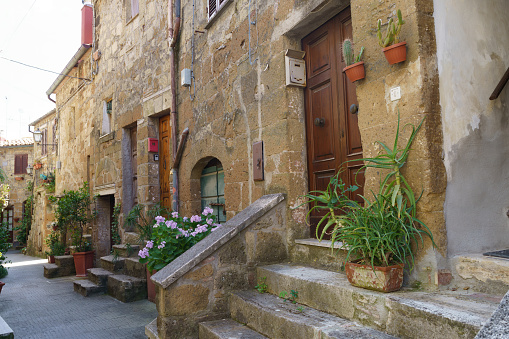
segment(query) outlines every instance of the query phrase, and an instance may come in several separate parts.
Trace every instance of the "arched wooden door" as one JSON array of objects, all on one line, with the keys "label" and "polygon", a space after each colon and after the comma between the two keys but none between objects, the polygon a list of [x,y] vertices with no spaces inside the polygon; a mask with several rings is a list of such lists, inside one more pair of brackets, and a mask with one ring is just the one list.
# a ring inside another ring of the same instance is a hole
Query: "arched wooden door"
[{"label": "arched wooden door", "polygon": [[[345,168],[340,178],[348,185],[356,184],[362,187],[364,183],[364,177],[363,173],[356,174],[363,163],[354,160],[362,158],[362,146],[358,124],[357,115],[350,113],[349,107],[357,102],[354,84],[349,81],[342,70],[345,66],[341,52],[342,41],[347,38],[352,38],[352,27],[349,7],[302,40],[303,49],[306,53],[305,57],[307,72],[307,86],[305,90],[306,110],[306,122],[309,186],[309,191],[320,190],[325,190],[331,177],[336,174],[341,165]],[[315,213],[311,217],[311,237],[316,235],[316,225],[321,218],[320,214]],[[354,194],[362,194],[362,188]]]}]

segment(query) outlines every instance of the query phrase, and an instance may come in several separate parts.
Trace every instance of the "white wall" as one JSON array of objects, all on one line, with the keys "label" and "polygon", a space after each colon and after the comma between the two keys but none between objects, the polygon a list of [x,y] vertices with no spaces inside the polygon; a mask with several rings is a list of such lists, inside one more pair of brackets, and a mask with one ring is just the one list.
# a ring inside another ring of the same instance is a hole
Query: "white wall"
[{"label": "white wall", "polygon": [[446,167],[448,184],[444,209],[448,236],[449,255],[480,252],[488,250],[509,248],[509,219],[506,214],[509,208],[509,83],[496,101],[490,101],[489,97],[509,66],[509,0],[434,0],[440,94],[444,140],[444,162]]}]

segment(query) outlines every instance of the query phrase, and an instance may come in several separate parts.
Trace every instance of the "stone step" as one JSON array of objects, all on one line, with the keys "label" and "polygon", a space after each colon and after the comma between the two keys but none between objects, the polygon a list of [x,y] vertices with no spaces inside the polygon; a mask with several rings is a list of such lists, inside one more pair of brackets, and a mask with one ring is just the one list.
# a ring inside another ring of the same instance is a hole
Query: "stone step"
[{"label": "stone step", "polygon": [[504,295],[509,289],[509,260],[505,258],[501,258],[489,256],[485,256],[481,254],[458,255],[450,259],[453,279],[447,286],[448,289],[465,289],[474,290],[479,292],[500,295]]},{"label": "stone step", "polygon": [[257,268],[257,277],[264,277],[269,293],[278,294],[282,291],[294,290],[298,292],[298,302],[342,318],[353,320],[376,329],[398,337],[415,338],[422,338],[422,333],[426,333],[426,338],[473,338],[497,307],[499,299],[477,293],[468,294],[469,291],[432,293],[404,289],[400,291],[391,293],[383,293],[355,287],[349,284],[344,274],[302,266],[278,265],[272,265]]},{"label": "stone step", "polygon": [[108,255],[109,256],[104,256],[100,258],[101,269],[102,268],[111,272],[116,272],[120,271],[124,268],[124,264],[125,258],[120,256]]},{"label": "stone step", "polygon": [[155,318],[155,319],[145,326],[145,335],[150,339],[159,339],[157,327],[157,318]]},{"label": "stone step", "polygon": [[87,297],[93,294],[102,293],[106,292],[106,286],[101,286],[96,284],[89,280],[77,280],[75,281],[74,282],[74,291],[80,294],[85,297]]},{"label": "stone step", "polygon": [[109,275],[107,283],[107,290],[110,295],[119,300],[123,302],[131,302],[148,298],[147,297],[147,291],[146,280],[130,276],[124,275]]},{"label": "stone step", "polygon": [[46,263],[47,264],[43,264],[44,272],[44,277],[49,279],[59,277],[59,268],[56,264],[52,264]]},{"label": "stone step", "polygon": [[99,286],[106,286],[108,278],[108,276],[114,274],[114,273],[109,271],[102,268],[92,268],[87,270],[88,274],[88,279],[93,283]]},{"label": "stone step", "polygon": [[142,279],[146,279],[147,277],[146,268],[146,264],[140,263],[139,261],[139,257],[135,257],[131,258],[126,258],[124,264],[124,273],[127,275],[135,277]]},{"label": "stone step", "polygon": [[125,243],[134,244],[138,244],[139,242],[139,234],[135,232],[125,232],[123,242]]},{"label": "stone step", "polygon": [[286,338],[291,339],[300,338],[313,339],[311,338],[322,339],[344,338],[358,339],[365,338],[378,339],[382,338],[386,339],[394,337],[371,328],[362,326],[352,321],[344,319],[307,307],[289,302],[267,293],[263,294],[253,291],[240,291],[231,293],[230,308],[232,318],[241,323],[270,338]]},{"label": "stone step", "polygon": [[231,319],[222,319],[222,320],[203,322],[199,324],[199,339],[267,339],[267,337]]},{"label": "stone step", "polygon": [[129,258],[127,257],[137,257],[141,246],[137,245],[121,244],[119,245],[113,245],[113,252],[117,252],[118,256]]}]

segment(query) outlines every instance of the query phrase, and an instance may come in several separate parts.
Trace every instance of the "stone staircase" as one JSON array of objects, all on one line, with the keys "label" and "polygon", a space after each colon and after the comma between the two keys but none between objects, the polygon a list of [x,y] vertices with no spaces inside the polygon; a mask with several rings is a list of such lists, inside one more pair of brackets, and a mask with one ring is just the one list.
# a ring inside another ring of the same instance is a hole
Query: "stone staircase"
[{"label": "stone staircase", "polygon": [[[203,339],[220,338],[391,338],[474,338],[482,326],[496,309],[500,300],[490,295],[465,291],[432,293],[407,289],[387,294],[358,288],[350,285],[344,274],[299,265],[279,264],[257,268],[257,278],[263,277],[268,287],[268,293],[262,294],[254,290],[233,292],[230,298],[230,319],[205,322],[200,323],[199,337]],[[292,291],[299,292],[296,305],[277,297],[281,291]]]},{"label": "stone staircase", "polygon": [[113,251],[117,254],[101,257],[100,260],[100,267],[88,269],[88,280],[78,280],[74,282],[74,290],[82,295],[86,297],[98,293],[106,293],[123,302],[131,302],[147,298],[146,271],[146,265],[140,263],[137,254],[139,250],[139,245],[132,245],[128,246],[124,244],[122,245],[113,245]]},{"label": "stone staircase", "polygon": [[72,255],[66,255],[62,256],[55,256],[55,264],[48,263],[43,265],[44,269],[44,278],[53,278],[66,276],[75,275],[76,274],[75,270],[74,259]]}]

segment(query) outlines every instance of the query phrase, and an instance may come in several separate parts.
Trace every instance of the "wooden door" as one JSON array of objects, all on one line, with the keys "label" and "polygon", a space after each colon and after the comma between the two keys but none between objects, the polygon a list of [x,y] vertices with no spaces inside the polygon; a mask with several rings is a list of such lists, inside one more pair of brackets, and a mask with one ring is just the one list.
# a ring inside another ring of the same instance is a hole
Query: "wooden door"
[{"label": "wooden door", "polygon": [[[344,39],[352,37],[352,27],[349,7],[303,39],[303,48],[306,53],[305,57],[307,70],[307,87],[305,91],[306,109],[306,122],[309,186],[309,191],[320,190],[325,190],[331,177],[335,175],[342,165],[343,169],[341,176],[342,180],[348,185],[356,185],[362,187],[364,183],[364,173],[357,173],[363,163],[353,161],[362,157],[362,147],[358,123],[357,115],[350,113],[349,107],[357,102],[354,84],[350,82],[342,71],[345,66],[341,53],[341,44]],[[320,214],[316,213],[311,216],[311,236],[316,236],[316,224],[321,218]],[[360,188],[351,199],[362,193]]]},{"label": "wooden door", "polygon": [[131,159],[132,181],[132,186],[133,202],[135,206],[138,202],[137,193],[138,195],[137,182],[137,129],[138,128],[134,127],[130,129],[131,145]]},{"label": "wooden door", "polygon": [[161,196],[160,200],[162,206],[170,210],[171,208],[170,176],[171,165],[170,162],[170,142],[171,138],[170,125],[170,115],[167,115],[160,118],[159,123],[159,141],[160,145],[159,154],[160,152],[159,161],[160,187],[161,191]]}]

